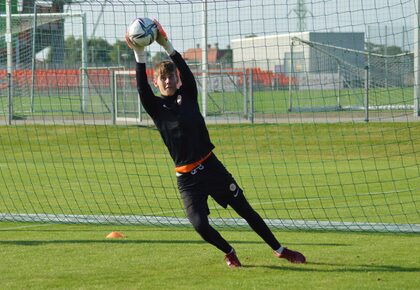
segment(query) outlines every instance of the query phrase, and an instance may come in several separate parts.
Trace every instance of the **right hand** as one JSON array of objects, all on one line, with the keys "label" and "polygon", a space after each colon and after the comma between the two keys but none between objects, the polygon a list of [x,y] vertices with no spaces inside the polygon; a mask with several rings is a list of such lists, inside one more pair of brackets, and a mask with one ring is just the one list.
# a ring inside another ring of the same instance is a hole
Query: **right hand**
[{"label": "right hand", "polygon": [[138,45],[131,40],[128,35],[128,32],[126,32],[125,35],[125,41],[127,45],[130,49],[135,50],[144,51],[145,48],[141,46]]},{"label": "right hand", "polygon": [[137,63],[144,63],[146,62],[145,54],[144,50],[146,49],[142,46],[140,46],[135,43],[129,38],[128,33],[129,32],[126,32],[125,37],[125,41],[128,47],[133,50],[135,57]]}]

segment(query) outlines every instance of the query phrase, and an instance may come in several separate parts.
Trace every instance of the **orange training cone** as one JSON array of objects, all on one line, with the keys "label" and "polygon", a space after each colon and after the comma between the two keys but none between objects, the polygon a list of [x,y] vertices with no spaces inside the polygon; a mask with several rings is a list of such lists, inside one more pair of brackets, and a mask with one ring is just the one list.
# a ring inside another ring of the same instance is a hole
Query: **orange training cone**
[{"label": "orange training cone", "polygon": [[125,236],[121,233],[117,231],[114,231],[112,232],[105,237],[107,238],[124,238]]}]

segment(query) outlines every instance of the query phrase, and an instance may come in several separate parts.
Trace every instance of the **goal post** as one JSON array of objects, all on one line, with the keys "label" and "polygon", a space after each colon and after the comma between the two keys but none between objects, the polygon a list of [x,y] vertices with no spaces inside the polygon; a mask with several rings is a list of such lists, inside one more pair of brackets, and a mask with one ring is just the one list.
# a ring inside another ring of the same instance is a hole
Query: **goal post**
[{"label": "goal post", "polygon": [[[252,71],[248,73],[242,70],[230,69],[212,68],[207,71],[206,77],[206,88],[203,87],[204,78],[201,70],[194,70],[196,80],[199,93],[206,89],[207,103],[207,114],[206,118],[209,120],[223,120],[230,122],[252,121],[253,117],[252,78]],[[149,119],[140,102],[136,88],[135,71],[131,70],[119,70],[117,69],[112,71],[113,85],[112,92],[114,108],[114,121],[118,123],[135,123],[139,124]]]},{"label": "goal post", "polygon": [[[48,54],[58,62],[63,62],[65,54],[64,39],[64,24],[66,20],[71,21],[74,19],[79,19],[78,24],[80,26],[81,46],[81,68],[87,67],[87,58],[86,13],[37,13],[36,4],[35,2],[35,13],[5,14],[0,14],[0,35],[4,35],[11,40],[6,42],[13,46],[8,51],[6,58],[8,63],[10,63],[10,73],[12,76],[15,72],[20,75],[24,74],[27,75],[25,82],[30,82],[31,86],[20,87],[19,85],[22,81],[14,83],[15,88],[9,88],[10,93],[9,107],[14,108],[8,113],[11,117],[15,113],[29,112],[33,114],[35,110],[37,74],[37,53],[40,53],[42,58],[46,58]],[[81,80],[81,112],[86,112],[88,103],[87,86],[87,76],[82,69]],[[20,97],[21,101],[15,107],[13,104],[15,97]],[[10,22],[10,32],[6,32],[6,26],[3,24]],[[42,51],[48,49],[48,53]]]},{"label": "goal post", "polygon": [[415,4],[417,13],[414,18],[414,38],[418,41],[415,41],[414,46],[414,90],[413,94],[414,104],[414,113],[415,117],[420,117],[420,42],[420,0],[415,0]]},{"label": "goal post", "polygon": [[[252,70],[236,69],[231,68],[229,69],[222,68],[222,64],[214,64],[207,72],[205,75],[199,70],[193,70],[196,76],[196,80],[199,92],[206,90],[207,101],[206,103],[207,113],[206,118],[210,120],[217,118],[224,120],[239,121],[252,121],[254,112],[253,111],[252,85],[253,81]],[[206,80],[206,83],[204,87],[204,80]]]},{"label": "goal post", "polygon": [[[310,112],[334,111],[345,110],[356,111],[360,110],[365,112],[377,110],[413,110],[416,106],[410,101],[413,100],[402,91],[413,86],[413,53],[409,52],[392,55],[385,55],[326,44],[294,37],[291,42],[291,53],[292,63],[301,62],[301,67],[298,73],[292,66],[292,73],[297,79],[297,84],[290,87],[289,111]],[[330,96],[322,96],[321,100],[308,99],[292,100],[297,94],[294,90],[315,92],[321,90],[330,92]],[[367,98],[370,92],[374,98]],[[322,104],[317,106],[314,104]]]},{"label": "goal post", "polygon": [[135,80],[136,72],[133,70],[116,70],[112,72],[112,92],[113,100],[112,98],[113,108],[113,119],[114,123],[124,123],[122,124],[132,123],[139,124],[143,122],[144,116],[143,110],[138,94],[136,87],[136,78]]}]

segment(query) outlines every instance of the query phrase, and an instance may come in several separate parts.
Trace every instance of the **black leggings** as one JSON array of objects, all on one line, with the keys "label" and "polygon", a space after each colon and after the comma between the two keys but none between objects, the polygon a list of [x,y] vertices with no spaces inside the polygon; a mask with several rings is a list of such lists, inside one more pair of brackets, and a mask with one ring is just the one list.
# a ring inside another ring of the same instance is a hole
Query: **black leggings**
[{"label": "black leggings", "polygon": [[[280,246],[280,244],[259,214],[253,209],[244,196],[241,193],[238,197],[229,201],[229,205],[244,219],[245,219],[250,226],[273,250],[277,250]],[[199,208],[193,209],[191,208],[187,211],[189,220],[195,229],[205,241],[215,246],[225,253],[229,253],[232,248],[226,240],[209,224],[208,215],[208,210],[205,208]]]},{"label": "black leggings", "polygon": [[259,214],[253,209],[246,199],[241,188],[237,184],[232,176],[213,153],[206,161],[190,173],[178,175],[177,181],[178,185],[187,215],[194,228],[201,236],[206,241],[226,253],[230,252],[232,248],[228,243],[214,228],[210,226],[208,218],[209,210],[207,200],[209,195],[219,204],[225,208],[230,205],[272,249],[276,250],[281,246]]}]

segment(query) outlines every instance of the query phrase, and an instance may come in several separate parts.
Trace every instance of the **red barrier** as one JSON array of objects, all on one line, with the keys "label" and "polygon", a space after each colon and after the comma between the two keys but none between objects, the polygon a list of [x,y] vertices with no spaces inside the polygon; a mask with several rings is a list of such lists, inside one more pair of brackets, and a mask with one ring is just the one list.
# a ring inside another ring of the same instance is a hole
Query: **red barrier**
[{"label": "red barrier", "polygon": [[[69,89],[78,89],[80,86],[81,77],[80,79],[81,70],[47,69],[42,69],[40,70],[36,70],[35,81],[35,89],[43,90],[64,88]],[[296,78],[291,79],[283,73],[274,73],[271,71],[264,71],[259,68],[253,68],[252,71],[253,72],[254,84],[268,87],[276,83],[284,87],[289,85],[290,80],[292,84],[296,84]],[[111,83],[110,76],[110,71],[107,69],[88,69],[88,80],[89,86],[94,86],[104,88],[109,88]],[[32,83],[32,71],[28,69],[29,70],[13,70],[13,81],[15,86],[24,87],[29,87]],[[7,74],[7,70],[0,70],[0,88],[7,88],[7,82],[1,80],[6,78]],[[243,72],[238,70],[233,70],[228,74],[237,75],[240,77],[240,85],[243,81]],[[153,74],[153,69],[147,69],[147,74],[150,78]],[[246,75],[250,74],[251,69],[246,69]],[[132,81],[132,87],[136,86],[134,78]]]},{"label": "red barrier", "polygon": [[[79,70],[36,70],[35,77],[35,89],[61,88],[77,88],[80,83],[80,74]],[[29,70],[13,70],[13,82],[14,86],[19,87],[30,87],[32,84],[32,71],[28,69]],[[7,77],[7,70],[0,70],[0,78]]]}]

